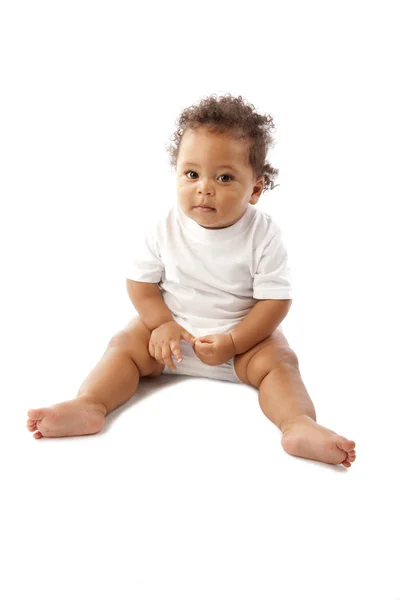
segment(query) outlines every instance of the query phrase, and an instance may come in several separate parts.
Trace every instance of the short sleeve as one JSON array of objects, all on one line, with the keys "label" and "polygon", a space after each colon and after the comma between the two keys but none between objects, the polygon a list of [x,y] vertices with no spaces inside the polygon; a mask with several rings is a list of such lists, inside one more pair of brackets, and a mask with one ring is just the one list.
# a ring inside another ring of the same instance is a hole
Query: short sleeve
[{"label": "short sleeve", "polygon": [[126,273],[127,279],[140,282],[157,283],[161,281],[164,268],[160,252],[160,245],[157,233],[158,229],[155,227],[142,235],[136,235],[129,251]]},{"label": "short sleeve", "polygon": [[292,299],[291,270],[288,261],[288,255],[283,240],[281,230],[276,226],[277,231],[266,245],[262,252],[255,274],[253,284],[253,297],[257,299]]}]

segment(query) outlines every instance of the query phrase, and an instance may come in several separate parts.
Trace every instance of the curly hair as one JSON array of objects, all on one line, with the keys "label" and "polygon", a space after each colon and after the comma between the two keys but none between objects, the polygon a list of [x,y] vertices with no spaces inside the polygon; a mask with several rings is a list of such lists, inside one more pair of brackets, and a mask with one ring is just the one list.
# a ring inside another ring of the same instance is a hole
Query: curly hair
[{"label": "curly hair", "polygon": [[275,128],[272,117],[268,115],[256,114],[254,105],[248,103],[240,96],[234,97],[230,94],[225,94],[217,98],[216,94],[212,94],[201,100],[198,105],[193,105],[184,109],[175,122],[179,129],[169,138],[172,142],[167,148],[170,165],[176,169],[181,139],[187,129],[196,129],[204,125],[212,133],[229,133],[236,139],[246,139],[249,143],[249,161],[256,179],[263,177],[264,181],[263,191],[277,187],[273,178],[278,175],[279,170],[272,167],[266,159],[269,148],[275,145],[270,130]]}]

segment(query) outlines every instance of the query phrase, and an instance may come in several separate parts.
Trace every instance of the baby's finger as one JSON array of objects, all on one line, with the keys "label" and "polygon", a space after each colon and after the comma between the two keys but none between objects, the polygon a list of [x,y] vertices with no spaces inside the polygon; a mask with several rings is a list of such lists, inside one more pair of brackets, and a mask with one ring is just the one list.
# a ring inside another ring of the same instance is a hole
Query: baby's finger
[{"label": "baby's finger", "polygon": [[176,369],[176,367],[171,357],[170,350],[170,348],[164,347],[163,346],[163,351],[162,355],[163,361],[171,370],[175,371]]},{"label": "baby's finger", "polygon": [[160,346],[158,345],[154,347],[154,353],[153,355],[156,360],[161,364],[165,364],[164,363],[162,355],[162,350]]},{"label": "baby's finger", "polygon": [[176,358],[178,362],[181,362],[182,361],[182,357],[180,349],[180,345],[179,342],[175,341],[172,341],[170,345],[172,351]]}]

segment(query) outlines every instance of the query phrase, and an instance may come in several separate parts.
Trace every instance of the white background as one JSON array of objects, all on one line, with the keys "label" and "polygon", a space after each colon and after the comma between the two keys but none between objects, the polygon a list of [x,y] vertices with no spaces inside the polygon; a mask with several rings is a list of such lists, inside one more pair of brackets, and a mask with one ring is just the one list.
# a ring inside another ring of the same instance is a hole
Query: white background
[{"label": "white background", "polygon": [[[398,570],[399,352],[398,280],[399,128],[398,56],[399,50],[396,2],[255,2],[141,3],[110,1],[26,2],[2,1],[0,11],[1,389],[3,406],[1,544],[3,552],[0,596],[12,600],[17,598],[224,599],[395,600],[400,597]],[[124,285],[130,244],[147,220],[176,203],[174,174],[165,151],[180,111],[211,93],[229,93],[243,97],[274,118],[276,145],[267,158],[279,170],[278,187],[262,196],[257,207],[270,213],[283,229],[294,273],[294,302],[283,326],[322,425],[356,441],[357,459],[350,469],[292,457],[282,451],[280,431],[260,412],[255,388],[200,378],[166,376],[142,383],[134,398],[108,417],[105,429],[96,436],[35,440],[25,427],[27,410],[74,398],[81,382],[103,354],[109,338],[135,315]]]}]

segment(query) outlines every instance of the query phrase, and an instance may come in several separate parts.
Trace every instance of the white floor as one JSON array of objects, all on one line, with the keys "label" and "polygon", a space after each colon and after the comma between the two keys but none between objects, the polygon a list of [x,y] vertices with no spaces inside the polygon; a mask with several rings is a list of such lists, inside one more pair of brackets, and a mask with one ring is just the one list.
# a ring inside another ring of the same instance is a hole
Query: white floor
[{"label": "white floor", "polygon": [[[165,375],[153,380],[142,380],[134,397],[110,415],[101,434],[83,437],[35,440],[25,428],[26,410],[71,398],[89,369],[99,360],[104,344],[81,323],[72,332],[60,325],[64,343],[56,342],[58,333],[48,325],[42,328],[42,345],[32,326],[24,356],[13,362],[8,372],[9,394],[2,399],[7,409],[2,442],[2,543],[5,558],[2,585],[10,591],[7,598],[82,598],[155,599],[220,598],[344,600],[400,598],[400,583],[397,579],[399,524],[397,420],[392,419],[390,380],[381,380],[382,364],[367,364],[362,348],[350,366],[346,366],[351,347],[326,347],[324,359],[315,349],[315,331],[301,343],[299,331],[286,325],[285,333],[299,356],[303,377],[316,406],[318,422],[356,441],[357,459],[350,469],[292,457],[282,450],[280,432],[260,411],[255,388],[207,379]],[[344,364],[340,371],[332,365],[333,356],[341,353]],[[80,343],[75,342],[79,326],[83,334]],[[17,340],[9,352],[17,357]],[[17,371],[24,360],[25,370]]]}]

